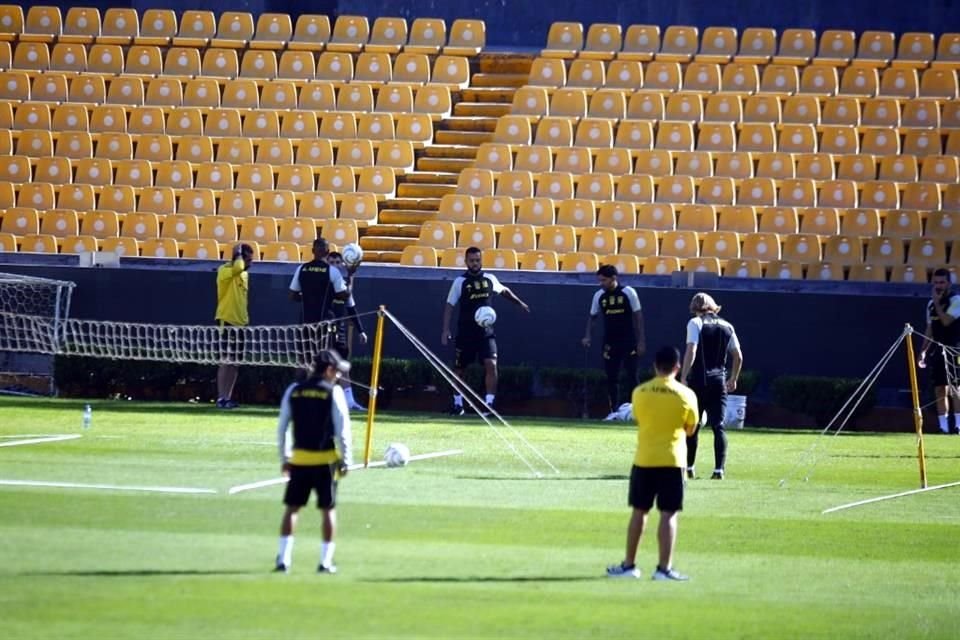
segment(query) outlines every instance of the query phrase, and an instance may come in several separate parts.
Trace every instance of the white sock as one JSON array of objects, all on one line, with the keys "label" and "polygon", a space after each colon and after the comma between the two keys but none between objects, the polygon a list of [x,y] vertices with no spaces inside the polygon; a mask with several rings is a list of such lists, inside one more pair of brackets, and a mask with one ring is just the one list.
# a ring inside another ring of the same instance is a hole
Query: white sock
[{"label": "white sock", "polygon": [[294,535],[288,536],[280,536],[279,540],[278,557],[279,559],[285,566],[290,567],[292,562],[292,553],[294,545]]},{"label": "white sock", "polygon": [[938,415],[938,421],[941,432],[945,433],[949,433],[948,418],[949,417],[945,414],[941,415]]},{"label": "white sock", "polygon": [[724,472],[723,469],[716,469],[715,467],[714,473],[717,474],[723,475]]},{"label": "white sock", "polygon": [[453,396],[453,400],[454,406],[458,407],[462,407],[463,405],[463,399],[462,395],[456,394]]},{"label": "white sock", "polygon": [[326,567],[332,566],[335,548],[335,542],[322,542],[321,547],[321,564]]},{"label": "white sock", "polygon": [[954,413],[954,419],[955,429],[960,429],[960,413]]},{"label": "white sock", "polygon": [[495,398],[494,394],[487,393],[485,396],[485,401],[488,406],[492,406],[494,402]]},{"label": "white sock", "polygon": [[349,407],[355,404],[352,387],[353,386],[344,388],[344,394],[347,401],[348,408]]}]

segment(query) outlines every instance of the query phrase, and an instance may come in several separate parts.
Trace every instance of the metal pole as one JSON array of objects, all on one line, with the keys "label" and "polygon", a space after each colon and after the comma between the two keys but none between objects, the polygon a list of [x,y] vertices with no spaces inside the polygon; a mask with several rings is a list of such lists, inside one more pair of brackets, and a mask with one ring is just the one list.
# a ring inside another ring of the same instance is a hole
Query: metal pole
[{"label": "metal pole", "polygon": [[913,345],[913,327],[908,323],[905,328],[906,336],[906,347],[908,362],[908,368],[910,380],[913,403],[915,429],[917,436],[917,451],[921,488],[927,488],[924,445],[922,427],[922,413],[920,407],[920,402],[917,379],[915,355]]},{"label": "metal pole", "polygon": [[379,386],[379,378],[385,321],[385,306],[380,306],[378,314],[377,326],[375,335],[373,348],[371,377],[368,407],[364,455],[364,467],[368,467],[370,463],[373,427],[376,410],[376,403]]}]

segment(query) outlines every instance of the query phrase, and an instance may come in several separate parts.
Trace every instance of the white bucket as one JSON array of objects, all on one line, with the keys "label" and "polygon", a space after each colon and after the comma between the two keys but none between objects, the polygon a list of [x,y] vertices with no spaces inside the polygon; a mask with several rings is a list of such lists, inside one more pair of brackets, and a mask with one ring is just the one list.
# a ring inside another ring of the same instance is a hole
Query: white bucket
[{"label": "white bucket", "polygon": [[740,395],[727,395],[724,421],[725,427],[730,428],[742,429],[744,425],[746,409],[746,396]]}]

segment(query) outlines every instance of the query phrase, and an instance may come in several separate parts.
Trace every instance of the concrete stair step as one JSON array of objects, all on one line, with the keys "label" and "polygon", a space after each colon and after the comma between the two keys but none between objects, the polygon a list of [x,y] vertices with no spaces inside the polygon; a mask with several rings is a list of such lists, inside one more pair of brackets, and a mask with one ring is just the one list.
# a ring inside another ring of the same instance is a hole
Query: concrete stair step
[{"label": "concrete stair step", "polygon": [[498,53],[483,53],[475,59],[474,68],[478,73],[491,74],[529,74],[534,60],[537,56],[536,54]]},{"label": "concrete stair step", "polygon": [[434,212],[438,210],[440,203],[439,197],[434,198],[396,197],[384,201],[380,203],[380,215],[387,211],[404,210],[415,210],[427,212]]},{"label": "concrete stair step", "polygon": [[467,159],[472,160],[476,158],[477,150],[477,146],[449,145],[438,145],[436,144],[424,149],[420,158],[437,158],[460,159]]},{"label": "concrete stair step", "polygon": [[478,117],[497,118],[511,113],[511,105],[500,103],[490,103],[460,102],[454,106],[453,115],[459,117]]},{"label": "concrete stair step", "polygon": [[462,102],[468,102],[491,103],[504,103],[511,104],[515,92],[515,88],[492,88],[472,87],[462,90]]},{"label": "concrete stair step", "polygon": [[402,255],[402,251],[378,251],[376,254],[377,258],[376,262],[383,264],[399,264]]},{"label": "concrete stair step", "polygon": [[528,83],[529,73],[477,73],[473,75],[470,86],[473,88],[490,88],[521,87]]},{"label": "concrete stair step", "polygon": [[394,210],[385,210],[380,212],[379,217],[380,224],[395,225],[414,225],[418,228],[425,222],[435,218],[435,211],[416,210],[408,209],[398,209]]},{"label": "concrete stair step", "polygon": [[[416,244],[416,238],[389,236],[380,237],[372,236],[366,236],[360,239],[361,246],[365,253],[368,251],[375,252],[402,252],[405,247]],[[396,261],[399,262],[399,255]]]},{"label": "concrete stair step", "polygon": [[369,226],[366,230],[364,238],[385,237],[418,238],[421,224],[384,224],[381,219],[380,223]]},{"label": "concrete stair step", "polygon": [[439,184],[399,184],[397,187],[397,196],[404,198],[440,198],[444,195],[455,192],[455,185]]},{"label": "concrete stair step", "polygon": [[470,167],[475,160],[466,158],[438,158],[422,157],[417,162],[417,169],[421,171],[429,171],[455,173],[457,174],[464,169]]},{"label": "concrete stair step", "polygon": [[435,131],[435,140],[436,144],[471,146],[478,146],[483,143],[492,141],[493,137],[492,132],[460,131],[442,131]]},{"label": "concrete stair step", "polygon": [[403,178],[402,184],[456,184],[458,176],[456,173],[444,173],[421,171],[417,171],[419,172],[406,174]]},{"label": "concrete stair step", "polygon": [[457,131],[479,131],[492,132],[496,129],[497,118],[493,117],[467,117],[457,116],[447,118],[440,122],[438,126],[438,130]]}]

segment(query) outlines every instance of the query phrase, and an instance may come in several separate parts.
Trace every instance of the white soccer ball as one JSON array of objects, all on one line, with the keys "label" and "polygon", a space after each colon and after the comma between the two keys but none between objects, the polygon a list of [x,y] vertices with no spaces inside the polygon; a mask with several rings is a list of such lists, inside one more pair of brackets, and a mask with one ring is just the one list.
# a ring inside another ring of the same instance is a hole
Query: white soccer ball
[{"label": "white soccer ball", "polygon": [[409,462],[410,456],[410,451],[408,447],[401,443],[392,443],[387,448],[384,455],[384,459],[388,467],[400,467],[404,466]]},{"label": "white soccer ball", "polygon": [[482,306],[477,309],[474,317],[477,324],[481,327],[486,328],[491,326],[496,322],[497,316],[495,310],[489,306]]},{"label": "white soccer ball", "polygon": [[361,247],[356,243],[348,243],[343,249],[341,253],[345,264],[349,267],[355,267],[359,265],[363,258],[363,252]]}]

